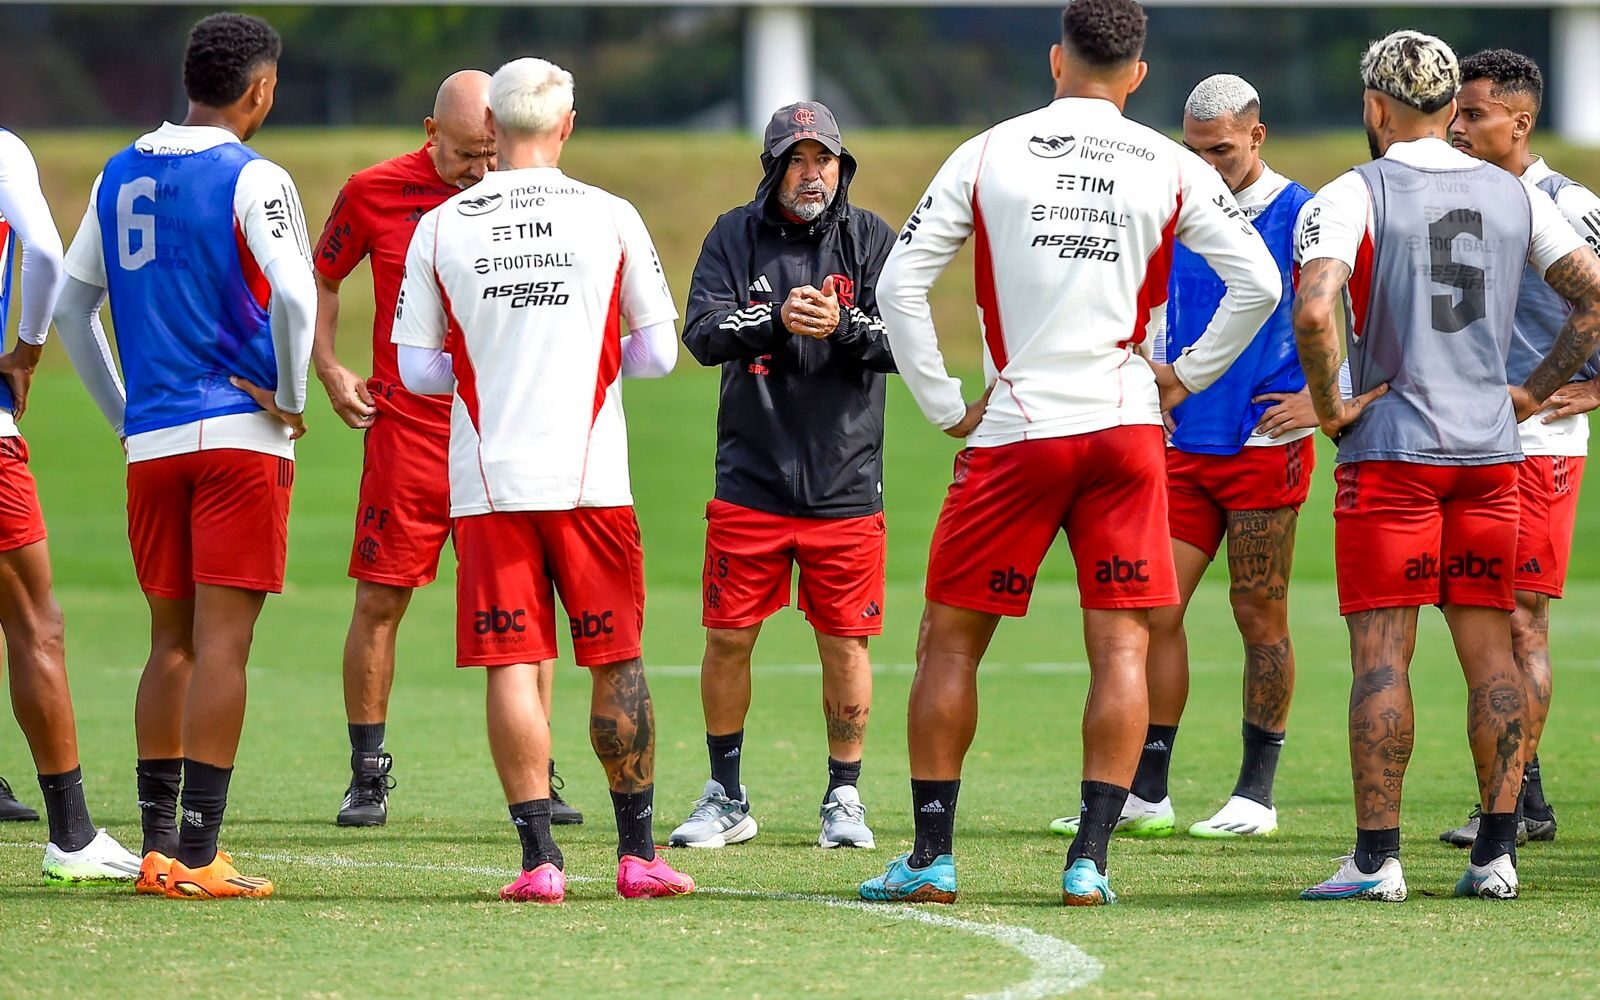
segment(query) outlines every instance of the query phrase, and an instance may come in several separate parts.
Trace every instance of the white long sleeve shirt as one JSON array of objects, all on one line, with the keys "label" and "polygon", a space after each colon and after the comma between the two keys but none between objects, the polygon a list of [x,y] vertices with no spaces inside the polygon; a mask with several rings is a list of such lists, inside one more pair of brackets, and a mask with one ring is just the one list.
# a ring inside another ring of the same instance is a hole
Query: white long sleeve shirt
[{"label": "white long sleeve shirt", "polygon": [[[41,346],[47,338],[51,314],[65,280],[62,244],[41,189],[36,162],[25,142],[13,133],[0,129],[0,273],[9,272],[12,263],[8,256],[9,242],[5,229],[16,235],[22,247],[21,282],[21,306],[17,330],[20,341]],[[18,432],[10,410],[0,410],[0,437],[15,436]]]},{"label": "white long sleeve shirt", "polygon": [[944,164],[903,229],[879,279],[878,299],[899,372],[928,419],[943,429],[957,424],[967,409],[959,381],[947,374],[927,300],[928,290],[966,240],[975,239],[977,294],[986,382],[994,387],[984,418],[967,442],[977,447],[1087,433],[1121,424],[1160,424],[1159,398],[1151,367],[1136,349],[1165,307],[1172,244],[1178,238],[1209,262],[1229,287],[1207,331],[1174,365],[1180,381],[1196,392],[1220,376],[1275,309],[1282,291],[1276,263],[1214,169],[1194,154],[1099,99],[1062,98],[1038,110],[1000,124],[963,144]]}]

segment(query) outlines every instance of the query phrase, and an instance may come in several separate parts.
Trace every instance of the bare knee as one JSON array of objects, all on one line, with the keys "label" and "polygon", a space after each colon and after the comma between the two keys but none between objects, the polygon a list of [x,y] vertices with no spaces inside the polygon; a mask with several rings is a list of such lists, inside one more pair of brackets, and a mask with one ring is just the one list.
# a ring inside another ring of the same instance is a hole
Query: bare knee
[{"label": "bare knee", "polygon": [[708,665],[727,666],[747,665],[753,651],[759,631],[759,625],[739,629],[708,628],[706,634],[706,661]]},{"label": "bare knee", "polygon": [[409,588],[359,581],[357,588],[355,614],[357,620],[373,630],[397,628],[408,607],[413,591]]},{"label": "bare knee", "polygon": [[1231,602],[1234,619],[1244,642],[1247,646],[1258,645],[1271,645],[1282,641],[1288,635],[1288,619],[1286,602],[1252,594],[1234,594]]},{"label": "bare knee", "polygon": [[1150,609],[1149,624],[1150,642],[1168,644],[1179,640],[1185,637],[1183,606],[1178,605]]}]

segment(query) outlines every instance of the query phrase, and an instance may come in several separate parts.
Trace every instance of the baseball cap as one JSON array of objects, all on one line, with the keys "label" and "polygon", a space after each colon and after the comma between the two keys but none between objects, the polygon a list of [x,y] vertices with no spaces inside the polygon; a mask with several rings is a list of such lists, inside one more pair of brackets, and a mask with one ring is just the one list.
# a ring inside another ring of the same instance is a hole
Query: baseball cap
[{"label": "baseball cap", "polygon": [[826,106],[818,102],[803,101],[784,106],[775,112],[765,130],[763,149],[767,155],[774,158],[782,154],[799,141],[809,139],[819,142],[835,155],[841,155],[843,148],[841,135],[834,115]]}]

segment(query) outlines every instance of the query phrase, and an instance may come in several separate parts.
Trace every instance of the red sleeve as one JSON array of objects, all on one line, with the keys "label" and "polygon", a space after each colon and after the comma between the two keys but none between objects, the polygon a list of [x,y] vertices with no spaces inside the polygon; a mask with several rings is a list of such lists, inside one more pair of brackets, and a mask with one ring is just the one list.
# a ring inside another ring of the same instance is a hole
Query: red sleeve
[{"label": "red sleeve", "polygon": [[352,177],[337,196],[316,246],[313,263],[320,274],[334,280],[344,280],[371,250],[371,226],[357,187],[357,178]]}]

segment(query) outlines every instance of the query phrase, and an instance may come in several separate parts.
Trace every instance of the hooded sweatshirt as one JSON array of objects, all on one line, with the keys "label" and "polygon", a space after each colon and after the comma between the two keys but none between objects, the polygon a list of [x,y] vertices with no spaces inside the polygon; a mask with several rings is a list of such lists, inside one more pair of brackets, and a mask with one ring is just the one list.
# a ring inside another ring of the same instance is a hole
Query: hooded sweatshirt
[{"label": "hooded sweatshirt", "polygon": [[[840,155],[840,178],[834,200],[814,222],[796,222],[783,212],[776,198],[787,163],[787,153],[760,158],[765,172],[752,202],[721,215],[707,236],[693,275],[683,341],[701,365],[721,367],[715,497],[728,503],[783,516],[837,518],[865,516],[881,511],[885,374],[896,371],[875,299],[878,276],[896,235],[879,216],[850,204],[847,195],[857,164],[847,148]],[[825,340],[792,333],[783,326],[781,308],[791,289],[808,285],[820,289],[827,277],[834,276],[840,305],[840,326]]]}]

